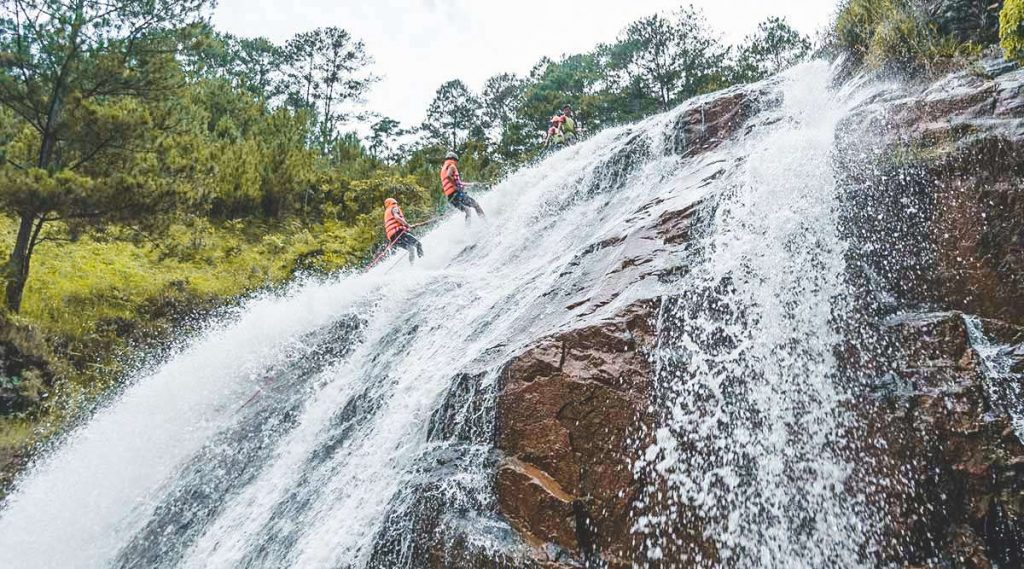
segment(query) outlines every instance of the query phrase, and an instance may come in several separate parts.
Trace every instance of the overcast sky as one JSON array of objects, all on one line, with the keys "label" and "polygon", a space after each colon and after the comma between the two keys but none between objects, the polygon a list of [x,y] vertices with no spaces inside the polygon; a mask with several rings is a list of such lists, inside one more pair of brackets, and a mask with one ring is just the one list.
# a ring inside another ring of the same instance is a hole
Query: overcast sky
[{"label": "overcast sky", "polygon": [[[489,76],[508,71],[524,74],[541,58],[588,51],[598,43],[612,40],[629,21],[657,12],[671,11],[688,2],[684,0],[518,0],[498,2],[487,0],[246,0],[220,0],[213,19],[218,29],[242,36],[265,36],[280,44],[298,32],[325,26],[340,26],[365,42],[368,52],[374,59],[373,72],[382,77],[369,94],[364,108],[395,118],[408,127],[420,123],[438,85],[458,77],[478,92]],[[826,25],[835,8],[836,0],[691,0],[703,10],[712,28],[720,31],[728,44],[738,42],[767,16],[785,16],[798,30],[811,35]]]}]

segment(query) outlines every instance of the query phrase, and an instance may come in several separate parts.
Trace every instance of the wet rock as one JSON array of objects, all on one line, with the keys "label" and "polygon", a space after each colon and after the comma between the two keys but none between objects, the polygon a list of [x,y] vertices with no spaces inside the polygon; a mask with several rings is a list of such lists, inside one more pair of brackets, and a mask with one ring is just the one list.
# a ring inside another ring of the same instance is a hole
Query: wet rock
[{"label": "wet rock", "polygon": [[408,482],[393,499],[374,541],[366,567],[374,569],[389,569],[395,567],[420,568],[470,569],[480,567],[501,567],[509,569],[531,569],[538,566],[530,551],[508,524],[493,513],[494,508],[481,486],[487,485],[487,469],[494,467],[490,450],[455,444],[437,446],[420,458]]},{"label": "wet rock", "polygon": [[512,360],[505,369],[497,405],[497,447],[506,456],[495,478],[499,509],[534,548],[538,560],[553,561],[545,551],[548,543],[571,554],[576,563],[605,563],[613,567],[629,567],[632,558],[631,505],[639,490],[630,469],[634,443],[650,420],[646,412],[651,375],[645,352],[653,341],[652,318],[656,305],[645,301],[627,309],[614,319],[545,339]]},{"label": "wet rock", "polygon": [[870,139],[875,143],[868,152],[841,146],[839,155],[852,208],[847,226],[855,229],[865,263],[895,300],[930,303],[1016,324],[1024,324],[1024,193],[1020,180],[1024,178],[1024,70],[986,60],[978,68],[954,74],[925,86],[901,87],[872,99],[849,117],[842,130],[847,137]]},{"label": "wet rock", "polygon": [[865,427],[864,436],[873,443],[864,462],[881,467],[868,475],[876,478],[887,519],[885,563],[933,564],[938,561],[958,567],[1020,566],[1024,561],[1024,471],[1018,466],[1024,459],[1024,446],[1011,427],[1011,416],[991,400],[980,356],[972,347],[962,313],[947,312],[910,315],[890,320],[886,328],[895,356],[892,381],[875,389],[873,396],[857,403],[857,411]]},{"label": "wet rock", "polygon": [[485,373],[461,373],[453,379],[452,385],[438,409],[432,414],[427,435],[428,441],[456,441],[468,443],[489,444],[493,442],[493,425],[490,419],[493,415],[493,389],[488,389],[483,382]]},{"label": "wet rock", "polygon": [[[860,134],[872,142],[837,148],[849,212],[843,219],[857,291],[866,299],[860,307],[872,323],[904,306],[927,304],[945,311],[889,319],[877,332],[884,347],[851,346],[843,365],[876,374],[874,383],[851,403],[859,424],[856,444],[864,447],[859,483],[885,513],[879,564],[900,566],[1007,567],[1024,565],[1024,450],[1006,408],[990,392],[985,366],[966,326],[963,313],[979,314],[1013,374],[1024,370],[1024,212],[1024,71],[1000,61],[984,60],[974,69],[929,84],[887,89],[863,104],[841,128],[844,137]],[[613,316],[539,341],[506,365],[497,393],[495,444],[504,456],[494,472],[497,508],[530,548],[537,563],[553,566],[631,566],[639,547],[630,533],[632,508],[639,487],[656,482],[635,480],[629,469],[629,449],[645,448],[650,371],[644,351],[651,346],[653,305],[645,302]],[[608,291],[589,289],[585,299],[566,292],[564,306],[582,319],[591,315],[631,284],[670,273],[658,262],[694,245],[692,231],[714,204],[656,202],[640,207],[638,217],[657,211],[627,234],[604,237],[580,256],[602,255],[601,278],[608,278]],[[750,90],[736,89],[696,102],[678,114],[674,131],[666,145],[672,152],[693,158],[729,137],[739,137],[757,107],[772,104]],[[687,551],[699,551],[704,559],[715,559],[715,547],[695,524],[665,540],[665,560],[682,559]],[[732,166],[725,164],[701,172],[711,181]],[[569,266],[567,280],[589,282]]]},{"label": "wet rock", "polygon": [[740,130],[748,120],[769,105],[779,101],[768,100],[766,91],[750,86],[744,86],[726,90],[709,97],[701,97],[687,103],[688,107],[681,112],[676,120],[671,139],[669,143],[674,153],[685,156],[691,156],[713,149]]}]

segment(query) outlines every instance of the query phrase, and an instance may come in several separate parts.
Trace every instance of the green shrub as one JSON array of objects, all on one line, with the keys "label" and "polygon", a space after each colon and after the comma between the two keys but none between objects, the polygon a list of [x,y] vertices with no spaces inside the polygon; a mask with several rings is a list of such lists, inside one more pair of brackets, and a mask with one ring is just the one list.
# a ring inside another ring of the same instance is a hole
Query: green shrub
[{"label": "green shrub", "polygon": [[979,53],[981,48],[969,42],[960,42],[954,37],[940,32],[938,24],[921,10],[915,0],[848,0],[840,9],[833,28],[832,40],[838,50],[852,59],[855,64],[862,64],[874,69],[889,69],[908,72],[932,72],[941,71],[965,63],[966,59]]},{"label": "green shrub", "polygon": [[1006,0],[1000,15],[1000,44],[1007,59],[1015,60],[1019,62],[1024,61],[1024,0]]}]

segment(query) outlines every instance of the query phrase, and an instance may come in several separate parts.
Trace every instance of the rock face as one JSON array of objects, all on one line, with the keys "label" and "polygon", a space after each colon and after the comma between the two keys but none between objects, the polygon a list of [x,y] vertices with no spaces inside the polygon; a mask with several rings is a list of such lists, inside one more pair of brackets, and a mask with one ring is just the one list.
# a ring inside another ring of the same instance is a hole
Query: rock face
[{"label": "rock face", "polygon": [[[496,470],[495,487],[499,511],[532,549],[536,563],[549,566],[632,567],[638,547],[631,530],[642,484],[631,472],[636,450],[648,446],[652,423],[649,404],[653,377],[648,354],[656,342],[654,326],[660,305],[660,299],[640,299],[610,318],[541,340],[505,365],[496,405],[496,446],[502,457]],[[553,302],[566,301],[566,309],[581,319],[615,300],[624,288],[647,279],[660,279],[684,271],[686,267],[660,268],[653,261],[692,246],[691,233],[700,211],[695,203],[664,204],[657,202],[639,207],[638,216],[656,206],[664,210],[649,223],[633,228],[629,234],[594,244],[584,255],[600,254],[614,246],[623,260],[613,272],[598,276],[606,285],[598,289],[590,288],[582,301],[572,296],[582,291],[571,290],[549,298]],[[692,157],[716,148],[726,139],[741,132],[748,120],[767,105],[776,104],[762,90],[738,88],[693,101],[680,113],[666,147],[678,155]],[[610,161],[624,170],[603,177],[605,185],[625,178],[630,160]],[[646,156],[637,137],[635,156]],[[713,180],[721,171],[710,171],[706,175]]]},{"label": "rock face", "polygon": [[632,563],[631,508],[637,491],[631,468],[631,448],[635,448],[651,419],[646,412],[652,374],[646,353],[654,339],[651,319],[655,306],[649,302],[631,307],[614,321],[579,329],[544,340],[508,363],[498,401],[498,449],[505,455],[497,472],[496,486],[500,509],[527,541],[538,547],[538,557],[545,560],[596,562],[600,560],[612,567],[628,567]]},{"label": "rock face", "polygon": [[[900,300],[925,301],[970,313],[1018,324],[1024,323],[1024,196],[1020,181],[1024,172],[1024,71],[997,60],[984,60],[971,70],[957,73],[918,90],[910,86],[886,92],[851,116],[847,129],[879,142],[873,155],[865,156],[852,148],[846,149],[848,180],[853,208],[849,223],[865,243],[872,238],[881,242],[875,259],[868,259],[891,290],[905,293]],[[905,266],[894,266],[892,251]],[[924,258],[910,253],[915,250],[929,252]],[[907,281],[918,286],[907,289]]]},{"label": "rock face", "polygon": [[[856,410],[866,426],[866,436],[879,441],[872,450],[871,462],[884,465],[883,471],[872,473],[882,481],[889,524],[886,563],[923,564],[939,562],[958,567],[1017,567],[1024,563],[1024,450],[1009,413],[992,399],[999,382],[1023,382],[1024,376],[986,377],[985,362],[972,344],[964,314],[952,312],[903,315],[886,323],[888,338],[898,356],[885,383],[876,386]],[[1024,339],[1024,329],[1013,329],[992,321],[980,324],[986,328],[1012,330],[1019,341]]]},{"label": "rock face", "polygon": [[[867,361],[849,362],[877,382],[855,411],[865,427],[864,440],[876,441],[870,462],[883,466],[865,476],[876,479],[888,519],[886,563],[967,567],[1022,566],[1024,546],[1024,451],[1020,418],[1024,382],[1019,353],[1024,352],[1024,204],[1020,181],[1024,172],[1024,71],[993,58],[928,85],[904,86],[884,91],[849,117],[844,133],[851,138],[869,137],[877,143],[872,153],[858,155],[853,148],[839,149],[852,206],[846,221],[852,245],[851,266],[864,267],[863,308],[868,317],[886,322],[875,333],[883,345]],[[915,313],[922,305],[951,311]],[[1002,345],[994,357],[985,344]],[[893,292],[888,299],[876,294],[878,288]]]}]

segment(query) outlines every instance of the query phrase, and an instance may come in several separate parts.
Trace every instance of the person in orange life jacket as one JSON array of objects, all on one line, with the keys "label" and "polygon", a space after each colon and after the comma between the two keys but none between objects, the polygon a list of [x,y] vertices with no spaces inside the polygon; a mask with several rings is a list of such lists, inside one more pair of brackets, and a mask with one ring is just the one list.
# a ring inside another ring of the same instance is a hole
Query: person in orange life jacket
[{"label": "person in orange life jacket", "polygon": [[543,143],[546,148],[552,143],[563,145],[566,141],[565,135],[562,129],[562,125],[564,121],[564,116],[557,114],[550,120],[550,126],[547,132]]},{"label": "person in orange life jacket", "polygon": [[562,111],[558,111],[550,120],[550,124],[560,129],[562,128],[566,120],[566,117]]},{"label": "person in orange life jacket", "polygon": [[385,200],[384,225],[387,238],[392,245],[406,249],[409,253],[410,263],[414,262],[417,254],[420,258],[424,254],[421,242],[410,233],[411,227],[394,197]]},{"label": "person in orange life jacket", "polygon": [[475,210],[478,216],[485,217],[484,212],[477,202],[464,191],[464,185],[460,177],[457,166],[459,158],[455,152],[449,151],[445,157],[445,161],[440,171],[440,175],[443,191],[450,204],[465,213],[467,222],[471,219],[471,211]]}]

